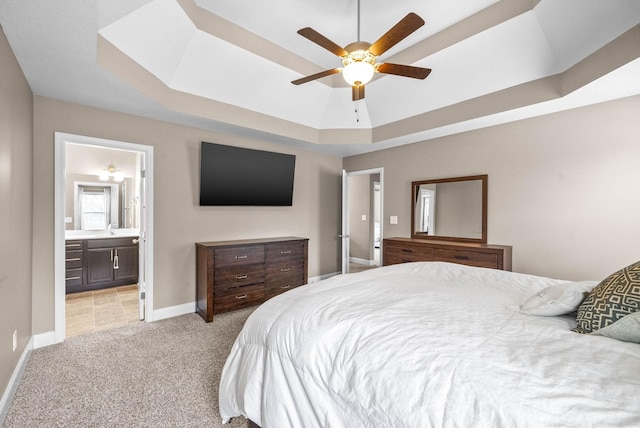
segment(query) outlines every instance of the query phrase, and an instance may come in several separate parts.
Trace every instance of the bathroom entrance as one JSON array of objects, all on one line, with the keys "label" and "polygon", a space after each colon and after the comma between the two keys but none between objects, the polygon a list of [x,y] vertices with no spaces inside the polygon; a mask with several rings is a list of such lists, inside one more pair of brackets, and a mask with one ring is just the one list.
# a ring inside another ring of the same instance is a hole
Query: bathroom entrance
[{"label": "bathroom entrance", "polygon": [[152,147],[82,136],[56,133],[56,340],[60,341],[67,337],[118,327],[143,320],[150,320],[152,312],[151,249],[151,173]]}]

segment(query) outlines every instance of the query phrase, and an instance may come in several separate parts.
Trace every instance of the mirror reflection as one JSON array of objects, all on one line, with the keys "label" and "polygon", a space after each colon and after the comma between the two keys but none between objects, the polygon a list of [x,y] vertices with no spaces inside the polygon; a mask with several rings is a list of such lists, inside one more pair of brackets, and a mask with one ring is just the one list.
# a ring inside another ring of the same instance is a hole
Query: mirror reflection
[{"label": "mirror reflection", "polygon": [[460,177],[445,179],[417,181],[412,183],[412,237],[417,238],[457,240],[475,242],[486,242],[486,197],[487,175],[482,176]]},{"label": "mirror reflection", "polygon": [[65,148],[66,158],[65,179],[66,183],[65,196],[65,231],[113,231],[117,229],[138,229],[139,206],[138,206],[140,183],[138,171],[139,167],[138,153],[71,143],[66,143]]}]

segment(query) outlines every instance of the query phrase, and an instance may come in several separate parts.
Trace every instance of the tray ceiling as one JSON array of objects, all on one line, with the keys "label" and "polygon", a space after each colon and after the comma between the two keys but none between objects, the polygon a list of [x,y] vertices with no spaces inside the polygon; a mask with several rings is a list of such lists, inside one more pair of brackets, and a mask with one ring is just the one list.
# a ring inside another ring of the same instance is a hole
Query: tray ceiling
[{"label": "tray ceiling", "polygon": [[507,0],[403,1],[362,0],[361,7],[361,39],[372,43],[409,12],[418,13],[427,23],[381,57],[382,61],[430,67],[433,71],[425,81],[380,74],[366,86],[366,99],[354,103],[340,74],[298,86],[291,85],[292,80],[341,65],[338,58],[295,32],[308,25],[342,46],[357,40],[357,0],[255,2],[244,0],[76,0],[63,2],[6,0],[0,3],[0,23],[35,94],[167,121],[252,136],[341,156],[366,152],[618,98],[640,94],[640,2],[633,0]]}]

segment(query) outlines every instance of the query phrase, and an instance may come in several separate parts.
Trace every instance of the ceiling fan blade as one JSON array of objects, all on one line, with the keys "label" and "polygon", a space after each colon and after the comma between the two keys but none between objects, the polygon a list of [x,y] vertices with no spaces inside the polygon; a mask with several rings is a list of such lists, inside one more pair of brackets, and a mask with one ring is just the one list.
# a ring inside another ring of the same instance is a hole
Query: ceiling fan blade
[{"label": "ceiling fan blade", "polygon": [[365,85],[355,86],[356,85],[352,86],[352,99],[353,101],[357,101],[363,99],[364,99],[365,95]]},{"label": "ceiling fan blade", "polygon": [[369,47],[369,52],[376,56],[382,55],[382,54],[408,36],[419,28],[425,23],[423,19],[414,13],[409,13],[385,34]]},{"label": "ceiling fan blade", "polygon": [[326,70],[315,74],[298,79],[291,82],[291,83],[295,85],[299,85],[311,81],[327,76],[335,74],[340,72],[341,70],[340,68],[336,68],[334,69]]},{"label": "ceiling fan blade", "polygon": [[420,79],[425,79],[430,73],[432,69],[419,67],[404,65],[389,63],[382,63],[377,66],[377,71],[381,73],[387,74],[391,74],[400,76],[413,78]]},{"label": "ceiling fan blade", "polygon": [[305,27],[297,31],[297,33],[338,56],[341,57],[348,55],[348,52],[338,45],[321,34],[309,27]]}]

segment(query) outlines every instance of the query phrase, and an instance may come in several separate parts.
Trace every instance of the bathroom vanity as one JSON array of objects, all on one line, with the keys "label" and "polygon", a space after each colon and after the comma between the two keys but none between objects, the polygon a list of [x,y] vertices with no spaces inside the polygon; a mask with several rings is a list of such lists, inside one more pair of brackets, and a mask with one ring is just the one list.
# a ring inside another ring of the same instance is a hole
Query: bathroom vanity
[{"label": "bathroom vanity", "polygon": [[106,288],[137,283],[138,279],[138,236],[107,235],[93,236],[79,236],[65,239],[66,287],[66,293],[72,293]]}]

